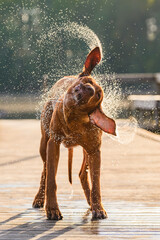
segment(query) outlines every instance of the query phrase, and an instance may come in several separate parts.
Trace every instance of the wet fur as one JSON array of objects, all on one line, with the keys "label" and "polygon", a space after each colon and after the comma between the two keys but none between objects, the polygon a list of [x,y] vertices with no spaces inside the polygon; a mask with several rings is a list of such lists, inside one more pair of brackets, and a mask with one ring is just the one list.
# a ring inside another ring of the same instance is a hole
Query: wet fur
[{"label": "wet fur", "polygon": [[[52,93],[50,99],[44,107],[41,117],[41,131],[42,135],[40,147],[40,154],[43,161],[43,168],[39,190],[33,202],[33,207],[37,208],[42,207],[46,203],[45,207],[47,219],[58,220],[63,218],[58,206],[56,192],[57,187],[56,182],[56,177],[59,158],[60,144],[63,143],[68,149],[68,161],[69,180],[72,184],[72,175],[71,173],[72,169],[73,147],[80,145],[83,149],[83,163],[79,175],[81,183],[83,189],[88,203],[91,207],[92,213],[92,217],[100,219],[108,217],[103,207],[101,201],[100,183],[101,143],[102,130],[90,121],[90,116],[98,107],[100,114],[102,113],[101,104],[103,97],[103,90],[90,75],[91,72],[101,59],[100,51],[99,48],[95,48],[87,57],[83,71],[78,77],[66,77],[58,81],[51,91],[68,81],[67,90],[65,94],[59,98],[58,96],[55,103],[55,99],[52,99]],[[89,182],[87,169],[89,169],[91,178],[91,189]]]}]

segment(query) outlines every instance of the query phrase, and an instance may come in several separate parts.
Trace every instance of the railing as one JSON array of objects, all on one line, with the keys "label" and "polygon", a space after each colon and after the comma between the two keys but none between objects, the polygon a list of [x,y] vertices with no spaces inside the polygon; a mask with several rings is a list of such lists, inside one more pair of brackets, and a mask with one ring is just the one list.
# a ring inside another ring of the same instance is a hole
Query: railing
[{"label": "railing", "polygon": [[152,73],[145,73],[147,74],[140,73],[134,74],[115,74],[115,76],[113,79],[113,75],[104,75],[105,78],[112,81],[118,81],[118,83],[119,83],[123,93],[126,97],[129,95],[133,94],[140,95],[147,95],[145,94],[153,95],[151,94],[155,95],[160,94],[160,73],[150,74]]},{"label": "railing", "polygon": [[124,96],[129,104],[128,107],[129,105],[128,111],[129,109],[132,111],[132,115],[135,116],[138,121],[139,125],[144,128],[155,131],[159,131],[160,127],[160,73],[156,73],[158,74],[117,74],[115,77],[115,81],[119,81]]}]

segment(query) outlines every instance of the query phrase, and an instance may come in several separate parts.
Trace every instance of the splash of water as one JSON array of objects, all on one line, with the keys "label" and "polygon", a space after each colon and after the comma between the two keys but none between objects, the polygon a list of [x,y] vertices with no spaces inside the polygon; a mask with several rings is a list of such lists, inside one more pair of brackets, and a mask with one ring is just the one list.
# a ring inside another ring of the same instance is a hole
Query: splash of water
[{"label": "splash of water", "polygon": [[[94,32],[85,25],[79,24],[75,22],[71,22],[67,20],[65,23],[57,24],[59,23],[54,22],[50,28],[43,32],[37,41],[37,45],[39,46],[38,51],[40,50],[39,55],[37,59],[37,63],[39,60],[39,69],[43,69],[43,64],[46,64],[45,70],[48,68],[48,72],[46,72],[48,78],[48,82],[52,85],[54,81],[64,76],[70,75],[74,75],[79,74],[82,70],[84,62],[84,58],[85,54],[95,47],[98,46],[100,49],[103,57],[102,50],[102,46],[100,41]],[[42,55],[45,59],[45,63],[42,63],[41,61]]]},{"label": "splash of water", "polygon": [[[52,66],[44,77],[47,78],[48,86],[47,85],[45,91],[42,95],[42,101],[39,103],[38,112],[41,112],[45,102],[52,98],[55,103],[61,95],[65,93],[68,88],[70,84],[70,80],[62,81],[62,84],[54,85],[56,86],[50,89],[50,88],[56,81],[65,76],[75,74],[73,75],[79,74],[82,70],[84,62],[85,61],[84,56],[88,54],[88,52],[97,46],[100,48],[102,57],[103,57],[102,48],[101,42],[95,33],[89,28],[85,25],[79,24],[74,22],[66,21],[60,25],[55,22],[48,31],[43,33],[37,41],[42,54],[46,53],[45,54],[46,62],[52,62],[53,66]],[[84,49],[80,49],[83,41]],[[40,54],[37,60],[38,62],[41,58]],[[39,70],[41,67],[41,63],[39,63]],[[74,48],[76,44],[76,50]]]},{"label": "splash of water", "polygon": [[[102,106],[104,111],[106,115],[112,118],[116,119],[120,112],[123,111],[122,108],[123,97],[121,88],[120,83],[120,82],[116,80],[114,73],[113,75],[108,75],[107,74],[105,82],[103,77],[99,78],[99,82],[102,87],[104,90],[104,98]],[[108,136],[113,139],[113,140],[126,145],[132,142],[133,141],[137,130],[138,124],[137,120],[133,117],[131,116],[130,118],[121,120],[116,120],[116,131],[117,135],[116,137],[111,135]]]},{"label": "splash of water", "polygon": [[100,85],[102,88],[104,92],[104,97],[102,105],[104,111],[106,115],[112,118],[116,118],[121,111],[121,104],[123,99],[122,94],[120,83],[117,79],[116,80],[115,74],[109,75],[104,75],[96,76],[97,81]]},{"label": "splash of water", "polygon": [[123,119],[116,121],[116,125],[117,131],[116,129],[117,136],[110,136],[112,135],[108,136],[113,139],[113,140],[126,145],[132,142],[134,138],[137,131],[138,126],[138,122],[137,121],[134,117],[130,117],[129,119]]},{"label": "splash of water", "polygon": [[[58,77],[58,78],[62,78],[64,76],[81,73],[84,62],[84,56],[86,56],[90,50],[99,45],[100,50],[103,57],[102,45],[99,39],[95,33],[90,29],[87,26],[73,22],[67,21],[59,26],[56,22],[45,34],[43,33],[38,41],[38,43],[41,49],[46,51],[46,45],[49,46],[49,50],[46,54],[47,59],[52,59],[52,55],[57,56],[56,61],[54,64],[54,69],[47,73],[53,84],[53,80]],[[104,91],[103,109],[106,115],[112,118],[116,118],[118,114],[121,110],[122,94],[120,83],[116,79],[114,74],[110,75],[99,75],[97,66],[93,76],[96,80],[102,87]],[[117,137],[111,137],[115,140],[123,144],[127,144],[132,141],[136,132],[137,122],[133,117],[125,121],[117,122]],[[48,92],[48,88],[42,96],[42,100],[40,103],[40,110],[46,101],[52,101],[52,105],[54,105],[60,96],[63,95],[74,80],[72,76],[71,79],[63,78],[61,82],[57,82]],[[81,49],[77,49],[79,45],[77,45],[76,53],[74,54],[73,46],[79,42],[79,41],[84,43],[86,51],[85,55],[79,55],[79,51],[81,54]],[[64,52],[66,55],[66,61],[61,62],[61,57],[64,58]],[[100,68],[104,68],[103,67],[105,60],[101,62]],[[67,58],[69,61],[68,63]]]}]

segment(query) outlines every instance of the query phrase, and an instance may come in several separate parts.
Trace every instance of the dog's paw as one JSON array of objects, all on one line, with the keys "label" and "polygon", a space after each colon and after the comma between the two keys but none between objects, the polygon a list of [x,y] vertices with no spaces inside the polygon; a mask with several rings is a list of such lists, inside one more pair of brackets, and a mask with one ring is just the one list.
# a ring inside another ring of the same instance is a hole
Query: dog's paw
[{"label": "dog's paw", "polygon": [[43,208],[44,204],[44,199],[42,198],[35,198],[32,204],[32,207],[37,208]]},{"label": "dog's paw", "polygon": [[52,208],[46,207],[46,211],[47,219],[50,220],[61,220],[63,217],[59,209],[57,208]]},{"label": "dog's paw", "polygon": [[92,213],[92,220],[100,219],[104,219],[107,218],[107,214],[105,210],[103,209],[99,210],[93,210]]}]

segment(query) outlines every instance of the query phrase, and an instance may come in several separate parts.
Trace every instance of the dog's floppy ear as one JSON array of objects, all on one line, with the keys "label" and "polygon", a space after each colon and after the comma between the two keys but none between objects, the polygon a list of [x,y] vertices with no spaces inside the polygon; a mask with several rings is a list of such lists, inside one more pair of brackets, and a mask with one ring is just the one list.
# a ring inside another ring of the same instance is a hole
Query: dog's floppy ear
[{"label": "dog's floppy ear", "polygon": [[101,54],[100,49],[101,48],[97,47],[93,49],[88,55],[85,62],[84,66],[83,71],[79,76],[80,77],[84,76],[88,76],[92,73],[91,72],[94,68],[100,61],[101,59]]},{"label": "dog's floppy ear", "polygon": [[116,125],[114,120],[106,116],[103,111],[101,107],[98,107],[94,112],[89,115],[90,119],[91,122],[105,132],[116,136]]}]

